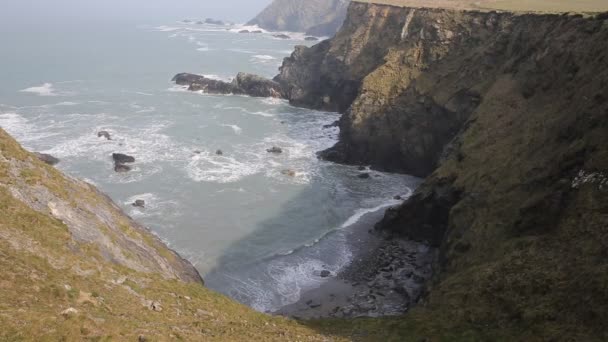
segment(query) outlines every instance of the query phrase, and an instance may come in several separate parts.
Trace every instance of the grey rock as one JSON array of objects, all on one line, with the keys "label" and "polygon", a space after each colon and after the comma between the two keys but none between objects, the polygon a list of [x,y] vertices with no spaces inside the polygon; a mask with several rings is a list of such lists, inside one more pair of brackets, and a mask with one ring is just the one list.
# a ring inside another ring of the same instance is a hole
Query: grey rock
[{"label": "grey rock", "polygon": [[143,200],[138,199],[137,201],[136,199],[134,203],[132,203],[132,206],[142,208],[146,207],[145,206],[145,201]]},{"label": "grey rock", "polygon": [[280,148],[275,146],[271,148],[266,150],[269,153],[280,154],[284,151]]},{"label": "grey rock", "polygon": [[53,165],[52,166],[57,164],[61,161],[59,159],[49,154],[45,154],[36,152],[33,154],[40,160],[49,165]]},{"label": "grey rock", "polygon": [[135,162],[135,158],[131,156],[124,154],[118,153],[114,153],[113,152],[112,157],[115,163],[122,164],[129,163],[133,163]]},{"label": "grey rock", "polygon": [[99,131],[97,134],[98,137],[103,137],[107,139],[108,140],[112,140],[111,138],[111,134],[107,131]]}]

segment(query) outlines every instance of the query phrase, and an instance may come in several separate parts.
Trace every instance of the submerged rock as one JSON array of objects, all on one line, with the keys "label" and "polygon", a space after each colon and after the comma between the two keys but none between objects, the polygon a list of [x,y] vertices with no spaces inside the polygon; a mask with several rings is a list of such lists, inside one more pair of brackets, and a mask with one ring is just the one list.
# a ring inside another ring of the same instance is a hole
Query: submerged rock
[{"label": "submerged rock", "polygon": [[327,270],[323,270],[322,272],[321,270],[320,277],[325,278],[329,277],[331,274],[331,272]]},{"label": "submerged rock", "polygon": [[242,34],[250,33],[250,31],[248,30],[242,30],[238,32]]},{"label": "submerged rock", "polygon": [[107,139],[108,140],[112,140],[111,137],[110,133],[107,131],[99,131],[97,134],[98,137],[103,137]]},{"label": "submerged rock", "polygon": [[55,165],[59,163],[60,161],[59,159],[49,154],[47,154],[35,152],[34,155],[40,160],[49,165]]},{"label": "submerged rock", "polygon": [[135,158],[131,156],[125,154],[117,153],[113,153],[112,156],[114,162],[118,164],[133,163],[135,162]]},{"label": "submerged rock", "polygon": [[284,175],[286,175],[291,177],[295,177],[296,176],[296,172],[293,170],[284,170],[280,172]]},{"label": "submerged rock", "polygon": [[285,34],[276,34],[274,35],[273,36],[273,37],[281,39],[291,39],[291,37]]},{"label": "submerged rock", "polygon": [[121,164],[115,164],[114,171],[119,173],[123,173],[131,171],[131,167],[127,165]]},{"label": "submerged rock", "polygon": [[136,201],[132,203],[132,206],[142,208],[146,207],[145,206],[145,201],[143,200],[137,199],[139,200],[134,200]]},{"label": "submerged rock", "polygon": [[223,151],[218,149],[216,152],[216,155],[222,156],[224,154]]},{"label": "submerged rock", "polygon": [[266,150],[269,153],[280,154],[284,151],[280,148],[275,146],[271,148]]},{"label": "submerged rock", "polygon": [[210,18],[206,18],[204,22],[207,24],[216,25],[220,25],[222,26],[226,24],[223,21]]},{"label": "submerged rock", "polygon": [[320,40],[316,37],[310,36],[309,37],[305,37],[305,40],[308,41],[316,41]]},{"label": "submerged rock", "polygon": [[357,176],[357,177],[361,179],[367,179],[371,178],[370,174],[368,173],[363,173]]}]

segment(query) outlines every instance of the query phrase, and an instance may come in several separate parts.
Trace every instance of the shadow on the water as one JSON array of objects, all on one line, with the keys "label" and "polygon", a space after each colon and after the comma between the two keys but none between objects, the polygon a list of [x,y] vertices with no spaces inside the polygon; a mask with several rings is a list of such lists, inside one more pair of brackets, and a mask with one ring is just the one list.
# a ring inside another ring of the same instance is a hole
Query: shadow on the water
[{"label": "shadow on the water", "polygon": [[[214,268],[204,275],[206,285],[260,311],[273,311],[296,300],[299,295],[299,291],[324,281],[319,272],[326,270],[335,273],[348,262],[349,252],[344,230],[339,229],[348,222],[349,227],[362,217],[355,214],[363,208],[374,207],[384,203],[395,204],[393,196],[406,193],[416,187],[419,180],[413,177],[384,175],[378,174],[370,179],[356,177],[361,173],[354,167],[333,164],[321,168],[323,174],[314,177],[310,184],[282,205],[277,215],[257,224],[252,233],[233,243],[223,251]],[[365,201],[370,194],[377,196],[375,205]],[[366,224],[365,231],[372,228],[373,223],[363,219],[359,224]],[[389,181],[381,177],[392,177]]]}]

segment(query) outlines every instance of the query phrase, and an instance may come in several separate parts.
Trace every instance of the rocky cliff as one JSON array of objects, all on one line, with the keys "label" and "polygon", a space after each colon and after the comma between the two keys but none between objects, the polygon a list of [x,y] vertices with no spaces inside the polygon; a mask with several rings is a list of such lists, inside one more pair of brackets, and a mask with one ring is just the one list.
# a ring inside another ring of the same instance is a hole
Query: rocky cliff
[{"label": "rocky cliff", "polygon": [[404,172],[428,178],[413,197],[402,206],[389,211],[376,228],[440,246],[436,278],[423,305],[412,312],[402,324],[429,330],[428,334],[468,340],[602,340],[608,336],[604,323],[608,317],[607,267],[608,235],[608,109],[608,15],[532,14],[395,7],[353,2],[344,25],[334,38],[310,48],[300,47],[285,61],[277,78],[292,103],[307,107],[342,111],[340,143],[320,155],[330,160],[353,164],[368,164],[383,170]]},{"label": "rocky cliff", "polygon": [[310,35],[321,36],[332,36],[340,27],[345,17],[349,0],[275,0],[257,16],[248,23],[248,25],[256,25],[267,30],[279,31],[305,32]]},{"label": "rocky cliff", "polygon": [[313,330],[288,319],[271,317],[254,311],[204,288],[200,276],[194,267],[167,247],[157,238],[122,212],[111,200],[87,183],[67,177],[22,148],[0,128],[0,341],[80,341],[89,340],[156,341],[178,340],[195,341],[235,341],[248,340],[281,341],[302,339],[320,342],[334,337],[320,335]]}]

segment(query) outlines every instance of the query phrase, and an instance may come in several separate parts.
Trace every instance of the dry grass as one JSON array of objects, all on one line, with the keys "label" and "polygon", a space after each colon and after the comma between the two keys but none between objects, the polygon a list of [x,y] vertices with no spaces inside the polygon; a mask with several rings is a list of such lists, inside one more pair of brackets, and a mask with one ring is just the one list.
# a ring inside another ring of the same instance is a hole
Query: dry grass
[{"label": "dry grass", "polygon": [[354,1],[365,3],[385,4],[403,7],[449,8],[457,9],[482,10],[495,10],[521,12],[546,12],[550,13],[563,12],[601,12],[608,11],[608,1],[604,0],[573,0],[569,1],[559,0],[356,0]]}]

